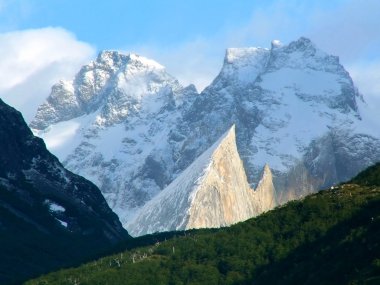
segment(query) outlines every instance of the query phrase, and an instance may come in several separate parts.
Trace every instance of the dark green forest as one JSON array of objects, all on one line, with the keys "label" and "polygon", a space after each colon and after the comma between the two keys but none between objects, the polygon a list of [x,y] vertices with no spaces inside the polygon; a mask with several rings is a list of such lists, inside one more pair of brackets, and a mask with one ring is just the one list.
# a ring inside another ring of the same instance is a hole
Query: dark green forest
[{"label": "dark green forest", "polygon": [[56,284],[109,284],[252,284],[256,285],[265,284],[380,284],[380,163],[362,173],[349,182],[309,196],[299,201],[293,201],[257,217],[230,227],[217,230],[198,230],[147,236],[135,240],[118,253],[83,265],[77,268],[62,270],[25,283],[29,285]]}]

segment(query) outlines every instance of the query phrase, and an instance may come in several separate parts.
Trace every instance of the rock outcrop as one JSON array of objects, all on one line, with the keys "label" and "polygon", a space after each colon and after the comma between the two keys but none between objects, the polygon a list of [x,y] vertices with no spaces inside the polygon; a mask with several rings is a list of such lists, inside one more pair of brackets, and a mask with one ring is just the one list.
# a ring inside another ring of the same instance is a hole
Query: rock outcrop
[{"label": "rock outcrop", "polygon": [[235,126],[232,126],[224,135],[198,158],[165,189],[143,207],[134,220],[126,226],[131,235],[137,236],[157,232],[198,228],[216,228],[230,225],[255,216],[276,206],[276,195],[269,166],[265,166],[262,179],[256,190],[251,189],[248,183],[244,168],[236,146]]}]

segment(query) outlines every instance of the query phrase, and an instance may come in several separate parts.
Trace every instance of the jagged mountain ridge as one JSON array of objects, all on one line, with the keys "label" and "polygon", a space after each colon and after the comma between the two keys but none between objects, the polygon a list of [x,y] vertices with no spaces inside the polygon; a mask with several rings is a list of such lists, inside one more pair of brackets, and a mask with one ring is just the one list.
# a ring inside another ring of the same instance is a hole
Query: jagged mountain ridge
[{"label": "jagged mountain ridge", "polygon": [[174,100],[178,104],[181,99],[182,88],[178,82],[163,69],[165,68],[156,62],[134,54],[125,55],[115,51],[103,51],[98,56],[96,60],[84,66],[72,81],[61,81],[53,86],[51,94],[45,103],[39,107],[35,118],[30,124],[32,128],[41,130],[53,124],[75,118],[98,111],[97,123],[111,125],[117,123],[140,112],[156,113],[160,107],[170,107]]},{"label": "jagged mountain ridge", "polygon": [[[46,128],[37,122],[50,121],[42,106],[31,126],[37,127],[37,133],[43,137],[68,168],[88,178],[99,186],[111,207],[117,212],[124,224],[133,217],[133,213],[168,185],[198,157],[212,145],[234,123],[237,127],[237,144],[251,187],[255,189],[265,163],[269,164],[274,174],[274,183],[281,203],[342,181],[347,180],[366,167],[380,159],[380,134],[366,130],[366,122],[361,119],[360,111],[365,111],[363,102],[348,73],[340,63],[338,58],[321,51],[309,39],[301,38],[287,45],[274,42],[270,49],[256,48],[242,48],[228,49],[221,72],[210,85],[199,95],[193,87],[183,88],[174,81],[159,80],[169,93],[149,93],[152,98],[166,98],[159,112],[146,112],[143,107],[132,113],[126,113],[122,120],[113,120],[103,114],[107,104],[100,106],[96,111],[55,124],[51,124]],[[125,106],[124,102],[134,102],[126,89],[110,84],[116,88],[106,91],[90,93],[96,98],[114,98],[113,104]],[[127,83],[133,86],[140,84],[149,85],[150,79],[132,76]],[[70,132],[69,139],[63,138],[60,146],[51,140],[62,130]],[[116,73],[122,78],[127,76],[129,68],[127,64]],[[160,78],[167,76],[164,70],[157,71],[152,72]],[[58,95],[53,88],[50,98]],[[89,66],[96,66],[102,56]],[[110,76],[110,82],[116,82],[115,76]],[[77,77],[81,74],[90,67],[84,67]],[[111,96],[116,91],[120,96]]]},{"label": "jagged mountain ridge", "polygon": [[235,126],[232,126],[222,137],[200,156],[169,185],[150,201],[146,203],[138,213],[135,219],[127,224],[130,235],[137,236],[158,232],[199,228],[216,228],[233,224],[250,218],[275,207],[277,203],[270,169],[267,164],[263,172],[263,176],[256,190],[251,189],[248,183],[244,168],[236,147]]},{"label": "jagged mountain ridge", "polygon": [[2,284],[31,277],[59,267],[71,265],[100,253],[116,244],[129,238],[128,234],[123,228],[116,214],[112,212],[98,188],[89,181],[66,170],[61,164],[58,159],[48,152],[43,141],[39,138],[34,136],[23,119],[21,114],[0,100],[0,241],[0,257],[1,262],[0,271],[0,280]]},{"label": "jagged mountain ridge", "polygon": [[[124,222],[130,211],[139,207],[161,190],[169,182],[156,173],[157,164],[151,156],[159,151],[169,156],[171,151],[159,146],[165,140],[181,113],[189,107],[197,93],[194,85],[184,88],[157,63],[142,57],[133,54],[123,55],[117,52],[102,52],[95,61],[82,68],[71,85],[73,90],[70,97],[82,98],[83,89],[87,92],[85,96],[89,102],[94,101],[103,103],[91,104],[91,108],[82,107],[81,112],[71,113],[72,120],[59,123],[39,132],[49,145],[50,140],[46,135],[52,134],[53,146],[57,136],[62,135],[62,129],[71,130],[72,137],[65,141],[62,148],[57,141],[58,155],[66,167],[88,178],[99,186],[111,207],[116,211]],[[60,98],[61,88],[58,93],[54,86],[51,95],[45,104],[40,107],[36,117],[31,126],[36,129],[44,128],[47,121],[52,123],[49,109],[57,110],[57,117],[65,118],[69,109],[64,105],[52,99],[56,97]],[[98,84],[96,78],[99,71],[105,79]],[[166,167],[168,173],[172,173],[172,167],[167,162]],[[87,78],[93,79],[89,84]],[[114,114],[123,114],[118,117]],[[105,68],[103,62],[107,63]]]}]

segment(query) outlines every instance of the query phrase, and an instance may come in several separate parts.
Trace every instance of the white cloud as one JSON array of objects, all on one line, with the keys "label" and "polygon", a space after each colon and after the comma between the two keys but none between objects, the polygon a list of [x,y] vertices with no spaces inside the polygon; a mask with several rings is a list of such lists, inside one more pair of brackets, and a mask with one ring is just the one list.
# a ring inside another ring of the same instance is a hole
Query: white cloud
[{"label": "white cloud", "polygon": [[51,86],[60,79],[71,79],[81,66],[94,56],[95,49],[88,44],[78,41],[72,34],[61,28],[44,28],[40,29],[18,31],[0,34],[0,96],[3,100],[21,111],[27,121],[31,120],[37,108],[49,94]]}]

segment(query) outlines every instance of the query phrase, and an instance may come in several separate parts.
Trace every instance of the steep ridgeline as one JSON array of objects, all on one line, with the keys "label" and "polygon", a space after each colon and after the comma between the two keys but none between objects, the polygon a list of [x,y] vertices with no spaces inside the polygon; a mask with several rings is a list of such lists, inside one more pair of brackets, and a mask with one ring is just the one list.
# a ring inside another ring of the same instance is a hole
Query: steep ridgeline
[{"label": "steep ridgeline", "polygon": [[139,212],[134,220],[127,224],[128,232],[134,236],[138,236],[158,232],[199,228],[212,228],[230,225],[250,218],[275,207],[276,203],[275,193],[270,168],[266,165],[263,173],[263,177],[256,191],[250,188],[247,179],[244,168],[236,147],[235,125],[199,157],[168,186],[144,206]]},{"label": "steep ridgeline", "polygon": [[34,136],[24,121],[20,113],[7,105],[0,100],[0,235],[0,283],[5,284],[22,280],[63,266],[74,265],[83,260],[98,254],[129,237],[117,217],[111,210],[97,187],[83,178],[68,171],[59,163],[58,159],[47,151],[44,143],[41,139]]},{"label": "steep ridgeline", "polygon": [[175,124],[197,95],[194,85],[184,88],[156,62],[134,54],[126,55],[110,51],[101,52],[97,59],[82,68],[73,81],[61,82],[54,86],[48,99],[39,109],[31,126],[39,136],[44,138],[48,146],[61,160],[66,167],[76,173],[82,175],[98,185],[111,207],[125,223],[132,212],[142,206],[170,182],[174,173],[175,159],[167,141],[170,131],[175,128]]},{"label": "steep ridgeline", "polygon": [[94,62],[83,68],[72,82],[61,83],[53,87],[52,92],[45,104],[41,106],[32,125],[36,133],[45,139],[50,150],[56,154],[69,169],[84,176],[98,185],[111,207],[120,217],[124,225],[133,218],[133,214],[175,179],[220,138],[231,125],[235,124],[237,145],[251,188],[255,188],[262,175],[262,170],[266,164],[270,165],[274,179],[274,184],[280,203],[303,196],[341,181],[346,181],[363,169],[380,159],[379,127],[372,131],[365,119],[365,103],[337,57],[329,55],[318,49],[309,39],[302,38],[287,45],[274,41],[270,49],[258,48],[228,48],[221,72],[211,84],[199,95],[193,87],[182,88],[159,64],[135,55],[124,55],[114,52],[102,52]]}]

